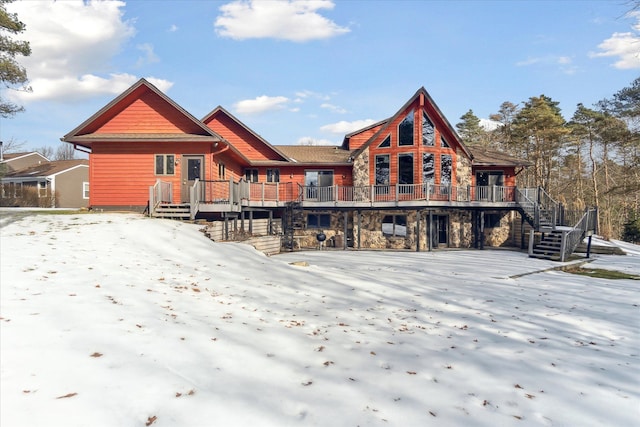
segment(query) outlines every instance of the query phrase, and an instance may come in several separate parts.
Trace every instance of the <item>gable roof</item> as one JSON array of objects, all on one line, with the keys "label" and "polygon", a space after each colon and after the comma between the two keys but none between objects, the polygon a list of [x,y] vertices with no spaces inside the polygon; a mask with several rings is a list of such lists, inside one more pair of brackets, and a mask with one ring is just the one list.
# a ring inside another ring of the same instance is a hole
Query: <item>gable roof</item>
[{"label": "gable roof", "polygon": [[500,151],[493,149],[485,148],[477,146],[469,146],[469,148],[473,154],[472,166],[512,166],[516,167],[521,166],[526,167],[532,165],[531,162],[521,159]]},{"label": "gable roof", "polygon": [[[219,115],[223,115],[227,117],[238,125],[266,147],[267,148],[274,153],[284,161],[290,161],[290,159],[281,151],[267,141],[261,136],[255,132],[236,117],[221,106],[217,106],[200,121],[204,124],[207,125]],[[228,141],[227,141],[232,148],[234,146]]]},{"label": "gable roof", "polygon": [[322,146],[300,145],[284,145],[276,147],[286,155],[292,162],[306,164],[350,164],[351,151],[343,149],[337,146]]},{"label": "gable roof", "polygon": [[424,96],[426,104],[430,105],[438,117],[439,120],[443,123],[454,138],[456,142],[462,149],[469,158],[473,158],[471,151],[464,145],[461,139],[451,124],[439,108],[433,99],[429,94],[424,87],[421,87],[392,117],[347,135],[350,136],[362,132],[382,123],[385,124],[372,137],[353,153],[354,157],[360,154],[371,145],[371,144],[378,136],[387,132],[390,125],[412,104],[421,96]]},{"label": "gable roof", "polygon": [[87,159],[73,159],[71,160],[63,160],[47,162],[18,170],[7,173],[3,179],[30,178],[36,179],[37,178],[45,178],[57,175],[78,167],[88,167],[89,163]]},{"label": "gable roof", "polygon": [[375,128],[379,126],[387,124],[391,118],[387,118],[379,121],[360,129],[351,132],[345,135],[344,140],[343,138],[342,148],[344,149],[348,149],[349,143],[349,139],[355,135],[362,133]]},{"label": "gable roof", "polygon": [[29,152],[7,153],[3,153],[2,158],[3,156],[2,162],[5,163],[17,160],[31,156],[37,156],[41,157],[44,161],[50,161],[45,156],[40,153],[36,151],[32,151],[34,152]]},{"label": "gable roof", "polygon": [[[143,78],[137,82],[73,130],[65,135],[61,140],[67,142],[90,149],[93,143],[103,141],[129,140],[134,141],[174,141],[189,140],[217,142],[226,142],[221,137],[185,110],[157,88]],[[150,94],[154,99],[159,100],[160,104],[167,107],[176,113],[182,127],[189,126],[180,132],[154,132],[146,130],[135,132],[120,133],[96,132],[135,101],[139,99],[146,94]]]}]

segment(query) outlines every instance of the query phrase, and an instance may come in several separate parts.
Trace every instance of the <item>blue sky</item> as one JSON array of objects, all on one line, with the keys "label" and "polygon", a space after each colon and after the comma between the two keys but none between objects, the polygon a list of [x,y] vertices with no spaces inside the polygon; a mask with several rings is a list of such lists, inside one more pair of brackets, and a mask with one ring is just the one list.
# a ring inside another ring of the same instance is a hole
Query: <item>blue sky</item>
[{"label": "blue sky", "polygon": [[627,86],[640,75],[640,11],[631,14],[629,1],[284,1],[42,1],[30,0],[7,5],[28,27],[20,37],[31,42],[32,56],[20,60],[27,68],[33,91],[26,94],[4,89],[2,95],[24,105],[27,111],[0,122],[0,140],[24,143],[23,150],[49,146],[56,149],[64,136],[143,76],[197,118],[201,118],[220,104],[272,144],[340,144],[344,134],[392,115],[423,85],[453,125],[471,108],[480,119],[498,111],[502,101],[520,103],[543,93],[559,103],[566,120],[571,118],[578,102],[590,107]]}]

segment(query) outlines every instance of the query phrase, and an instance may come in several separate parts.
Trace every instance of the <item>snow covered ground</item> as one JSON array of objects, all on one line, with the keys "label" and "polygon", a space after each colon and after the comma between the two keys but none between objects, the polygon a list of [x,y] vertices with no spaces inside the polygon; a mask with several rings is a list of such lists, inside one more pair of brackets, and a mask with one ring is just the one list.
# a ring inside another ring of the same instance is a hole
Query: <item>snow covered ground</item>
[{"label": "snow covered ground", "polygon": [[[640,418],[640,281],[595,279],[547,269],[558,263],[528,258],[525,254],[506,250],[420,252],[299,252],[266,257],[247,245],[209,242],[194,225],[127,214],[48,215],[21,213],[18,218],[2,212],[0,235],[0,423],[1,427],[74,426],[519,426],[631,426]],[[640,250],[628,244],[629,256],[599,256],[589,265],[640,274]],[[309,266],[290,265],[304,260]]]}]

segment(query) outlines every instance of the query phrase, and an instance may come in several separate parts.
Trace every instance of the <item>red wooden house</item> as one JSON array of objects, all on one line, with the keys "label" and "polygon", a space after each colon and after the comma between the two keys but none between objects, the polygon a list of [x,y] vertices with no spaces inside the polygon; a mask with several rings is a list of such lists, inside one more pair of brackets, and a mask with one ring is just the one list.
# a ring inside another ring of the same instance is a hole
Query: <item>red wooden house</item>
[{"label": "red wooden house", "polygon": [[515,188],[515,176],[527,163],[507,155],[465,146],[426,90],[422,87],[392,117],[345,136],[341,147],[272,145],[222,107],[217,107],[201,120],[197,119],[148,82],[142,79],[63,138],[78,149],[89,152],[91,192],[89,204],[94,209],[118,209],[147,210],[150,215],[230,220],[263,217],[278,222],[286,246],[291,245],[295,234],[307,245],[314,245],[317,232],[337,237],[344,247],[429,249],[437,246],[466,247],[520,243],[524,231],[516,232],[514,225],[534,222],[540,203],[537,190]]}]

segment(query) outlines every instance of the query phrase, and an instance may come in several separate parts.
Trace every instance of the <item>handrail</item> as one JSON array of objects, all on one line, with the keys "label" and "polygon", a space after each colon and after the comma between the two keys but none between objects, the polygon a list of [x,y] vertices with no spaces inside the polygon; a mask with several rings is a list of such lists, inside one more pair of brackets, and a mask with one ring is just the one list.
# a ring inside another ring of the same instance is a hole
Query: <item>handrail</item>
[{"label": "handrail", "polygon": [[153,186],[149,186],[149,215],[152,216],[159,204],[164,203],[172,203],[173,201],[172,183],[163,181],[157,179]]},{"label": "handrail", "polygon": [[561,253],[561,257],[560,261],[562,262],[566,261],[571,254],[572,254],[583,239],[588,231],[596,231],[595,227],[597,215],[597,209],[587,209],[577,223],[570,230],[562,232]]},{"label": "handrail", "polygon": [[190,220],[194,220],[196,216],[198,211],[201,198],[201,186],[199,178],[196,178],[193,185],[190,189]]}]

